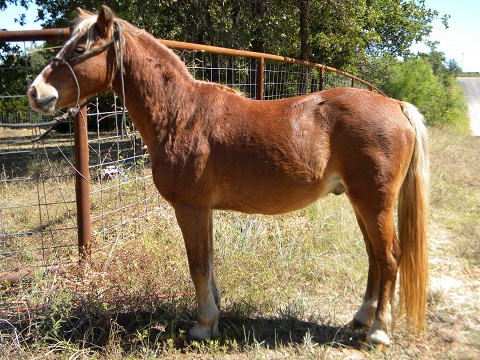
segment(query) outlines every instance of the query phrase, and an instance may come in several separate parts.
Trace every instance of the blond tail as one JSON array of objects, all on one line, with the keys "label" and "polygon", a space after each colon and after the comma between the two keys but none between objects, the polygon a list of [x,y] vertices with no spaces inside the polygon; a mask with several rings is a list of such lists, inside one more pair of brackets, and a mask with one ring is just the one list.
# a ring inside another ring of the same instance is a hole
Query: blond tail
[{"label": "blond tail", "polygon": [[398,221],[399,239],[401,251],[400,270],[400,315],[406,314],[408,327],[413,326],[418,333],[424,328],[427,299],[428,266],[427,221],[429,178],[429,171],[427,131],[423,121],[423,117],[413,105],[404,102],[400,102],[403,111],[413,127],[415,132],[415,145],[411,162],[399,195],[398,206]]}]

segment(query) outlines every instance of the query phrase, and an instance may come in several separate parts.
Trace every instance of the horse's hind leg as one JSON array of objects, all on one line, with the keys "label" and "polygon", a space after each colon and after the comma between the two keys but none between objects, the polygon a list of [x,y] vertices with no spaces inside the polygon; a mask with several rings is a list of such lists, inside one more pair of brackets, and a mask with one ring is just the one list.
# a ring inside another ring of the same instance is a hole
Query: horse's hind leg
[{"label": "horse's hind leg", "polygon": [[[380,344],[389,345],[390,341],[387,334],[391,325],[391,302],[398,268],[400,252],[394,229],[393,214],[395,197],[391,192],[371,191],[350,192],[349,197],[356,211],[357,215],[363,222],[363,230],[368,236],[370,245],[366,245],[369,253],[370,269],[373,273],[369,275],[370,282],[367,286],[366,296],[373,302],[377,299],[377,306],[374,318],[367,336],[373,344]],[[374,279],[375,275],[373,258],[378,270],[377,276],[378,280]],[[376,290],[378,281],[378,294]]]},{"label": "horse's hind leg", "polygon": [[197,314],[198,318],[194,327],[190,330],[189,335],[192,339],[201,340],[219,336],[218,326],[219,314],[220,297],[218,289],[216,285],[213,273],[213,248],[212,213],[210,209],[197,209],[188,205],[180,204],[175,204],[175,211],[178,223],[182,231],[186,247],[191,277],[195,287],[197,302]]},{"label": "horse's hind leg", "polygon": [[356,210],[354,209],[357,220],[363,236],[369,261],[369,265],[367,281],[367,285],[362,305],[355,315],[353,321],[353,326],[358,327],[366,327],[370,328],[373,322],[377,307],[379,283],[379,271],[373,248],[370,242],[363,220]]}]

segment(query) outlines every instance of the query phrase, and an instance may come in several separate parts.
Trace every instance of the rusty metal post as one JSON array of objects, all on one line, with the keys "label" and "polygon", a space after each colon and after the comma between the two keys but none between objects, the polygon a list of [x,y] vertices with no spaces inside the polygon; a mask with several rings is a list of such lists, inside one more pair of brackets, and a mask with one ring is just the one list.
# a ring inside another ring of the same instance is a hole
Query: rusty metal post
[{"label": "rusty metal post", "polygon": [[50,40],[54,41],[64,39],[68,39],[70,35],[70,31],[69,28],[60,28],[58,29],[29,30],[9,31],[0,31],[0,42],[13,42],[36,41],[46,41]]},{"label": "rusty metal post", "polygon": [[264,92],[264,57],[261,57],[257,58],[257,100],[263,100]]},{"label": "rusty metal post", "polygon": [[324,76],[325,68],[323,67],[320,68],[319,83],[319,91],[322,91],[324,88]]},{"label": "rusty metal post", "polygon": [[77,211],[78,241],[78,249],[80,257],[80,261],[88,260],[91,250],[91,229],[90,214],[89,165],[88,135],[87,130],[87,115],[86,106],[75,116],[74,123],[74,152],[76,173],[75,180],[76,201]]}]

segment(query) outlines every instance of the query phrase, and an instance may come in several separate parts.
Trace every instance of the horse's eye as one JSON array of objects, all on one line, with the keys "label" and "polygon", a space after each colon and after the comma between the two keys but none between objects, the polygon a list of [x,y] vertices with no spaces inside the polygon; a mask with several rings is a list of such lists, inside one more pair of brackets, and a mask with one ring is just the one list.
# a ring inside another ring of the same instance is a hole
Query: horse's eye
[{"label": "horse's eye", "polygon": [[84,53],[86,49],[84,48],[86,47],[79,46],[75,48],[74,51],[75,53],[80,54]]}]

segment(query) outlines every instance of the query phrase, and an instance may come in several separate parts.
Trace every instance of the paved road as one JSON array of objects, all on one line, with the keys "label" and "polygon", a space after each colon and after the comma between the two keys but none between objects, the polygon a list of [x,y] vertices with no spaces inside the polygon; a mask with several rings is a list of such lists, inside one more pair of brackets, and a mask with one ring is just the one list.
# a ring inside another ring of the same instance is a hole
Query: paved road
[{"label": "paved road", "polygon": [[480,77],[473,77],[469,78],[467,77],[461,78],[459,78],[460,85],[464,88],[469,108],[469,112],[470,124],[472,135],[476,136],[480,136]]}]

